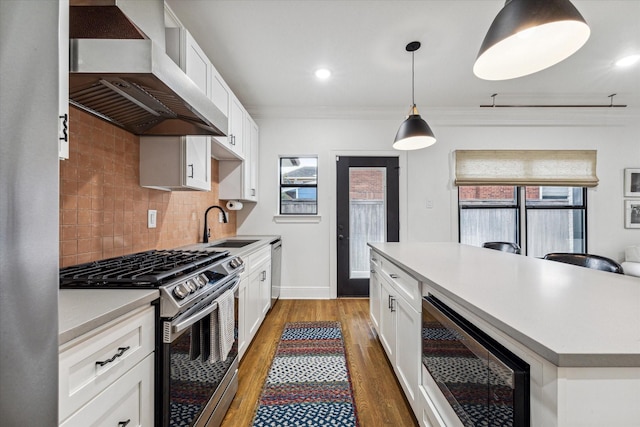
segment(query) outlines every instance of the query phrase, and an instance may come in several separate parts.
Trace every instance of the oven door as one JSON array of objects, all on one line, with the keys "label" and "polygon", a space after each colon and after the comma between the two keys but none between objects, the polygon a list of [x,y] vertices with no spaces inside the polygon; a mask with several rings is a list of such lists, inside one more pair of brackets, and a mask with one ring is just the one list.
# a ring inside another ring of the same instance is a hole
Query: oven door
[{"label": "oven door", "polygon": [[[162,383],[162,398],[160,419],[163,427],[213,425],[209,421],[223,418],[237,389],[237,379],[238,359],[237,354],[238,302],[238,288],[239,278],[236,277],[215,293],[219,296],[203,306],[198,307],[197,311],[192,311],[171,320],[163,320],[163,340],[160,378]],[[211,316],[218,316],[217,298],[228,289],[234,289],[234,329],[233,344],[225,360],[211,360]]]}]

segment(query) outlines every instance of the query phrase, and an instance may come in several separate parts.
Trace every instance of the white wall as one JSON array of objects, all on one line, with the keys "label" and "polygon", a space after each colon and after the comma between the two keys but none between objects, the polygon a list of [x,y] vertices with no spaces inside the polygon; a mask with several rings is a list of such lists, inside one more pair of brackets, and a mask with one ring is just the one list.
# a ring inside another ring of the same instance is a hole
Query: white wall
[{"label": "white wall", "polygon": [[[473,116],[453,117],[449,114],[427,118],[439,141],[432,147],[407,153],[406,174],[408,181],[401,214],[401,240],[422,241],[457,241],[457,190],[452,185],[451,153],[457,149],[598,149],[597,173],[600,180],[598,187],[588,190],[588,251],[623,261],[624,247],[640,243],[640,229],[624,229],[623,168],[640,167],[640,124],[625,125],[625,121],[639,124],[640,120],[624,120],[588,114],[584,117],[564,118],[556,111],[544,119],[533,115],[509,116],[503,122],[474,112]],[[282,298],[329,298],[335,296],[335,152],[368,154],[381,151],[391,154],[390,147],[402,117],[391,118],[371,120],[355,118],[257,118],[260,127],[259,204],[246,207],[238,216],[238,234],[280,234],[283,238]],[[319,212],[321,219],[319,223],[287,224],[275,223],[278,195],[278,155],[317,155],[319,159]],[[427,208],[427,199],[432,202],[433,208]]]}]

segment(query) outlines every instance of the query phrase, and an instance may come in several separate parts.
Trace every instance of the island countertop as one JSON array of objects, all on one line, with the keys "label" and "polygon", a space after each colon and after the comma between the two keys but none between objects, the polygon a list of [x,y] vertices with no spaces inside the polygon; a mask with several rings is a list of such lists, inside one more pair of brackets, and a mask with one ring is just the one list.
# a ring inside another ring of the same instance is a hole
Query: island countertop
[{"label": "island countertop", "polygon": [[413,276],[559,367],[640,367],[640,279],[551,261],[455,243],[434,243],[402,242],[398,243],[369,243],[370,247],[393,261]]}]

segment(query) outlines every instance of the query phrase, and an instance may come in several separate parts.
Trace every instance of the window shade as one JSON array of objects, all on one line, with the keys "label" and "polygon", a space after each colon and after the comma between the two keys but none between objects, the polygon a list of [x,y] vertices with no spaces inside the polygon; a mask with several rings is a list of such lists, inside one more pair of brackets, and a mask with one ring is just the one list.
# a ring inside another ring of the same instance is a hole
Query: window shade
[{"label": "window shade", "polygon": [[596,150],[455,150],[455,185],[519,185],[544,186],[595,187],[599,183],[596,174]]}]

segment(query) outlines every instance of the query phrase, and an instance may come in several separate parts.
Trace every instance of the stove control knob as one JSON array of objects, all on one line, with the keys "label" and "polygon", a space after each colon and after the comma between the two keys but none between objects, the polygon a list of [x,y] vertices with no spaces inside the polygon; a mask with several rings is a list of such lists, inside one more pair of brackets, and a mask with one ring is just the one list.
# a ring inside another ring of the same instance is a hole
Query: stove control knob
[{"label": "stove control knob", "polygon": [[230,266],[235,269],[236,268],[240,267],[243,263],[243,260],[239,257],[234,257],[230,262]]},{"label": "stove control knob", "polygon": [[195,280],[189,280],[186,282],[186,286],[190,289],[190,292],[195,292],[198,288],[198,287]]},{"label": "stove control knob", "polygon": [[199,287],[201,288],[207,285],[209,281],[208,277],[204,274],[201,274],[198,278]]},{"label": "stove control knob", "polygon": [[190,293],[190,289],[189,288],[185,283],[182,283],[178,285],[173,289],[173,294],[179,299],[183,299]]}]

